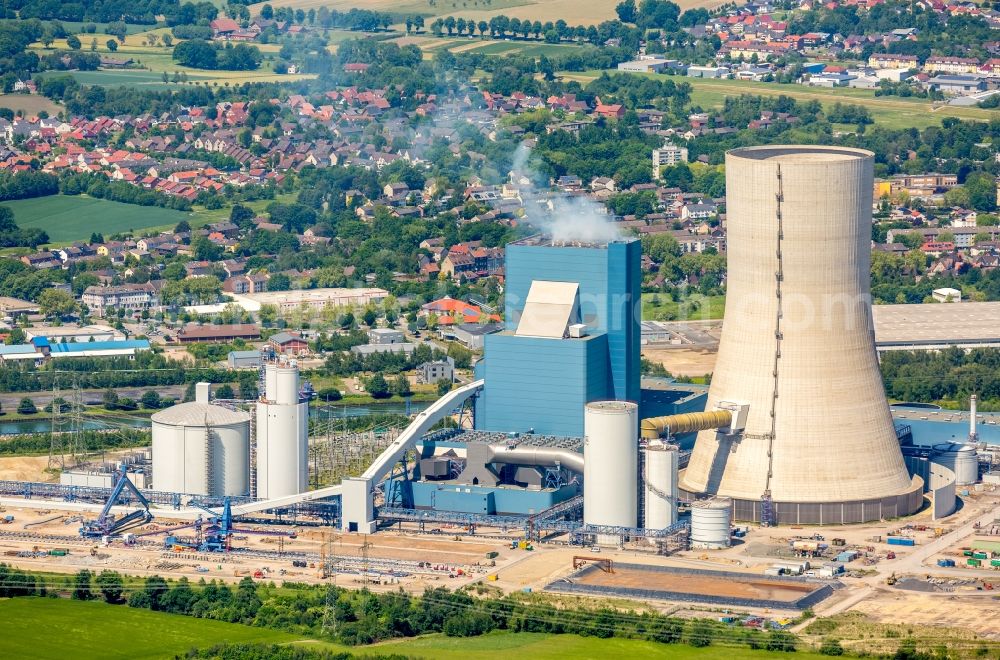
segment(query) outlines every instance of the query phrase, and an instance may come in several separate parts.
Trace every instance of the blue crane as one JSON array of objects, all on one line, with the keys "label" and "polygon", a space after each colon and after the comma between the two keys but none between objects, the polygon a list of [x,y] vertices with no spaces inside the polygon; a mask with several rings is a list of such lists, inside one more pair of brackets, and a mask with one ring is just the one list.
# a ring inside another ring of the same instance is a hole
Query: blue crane
[{"label": "blue crane", "polygon": [[[147,499],[131,481],[124,470],[115,472],[118,479],[116,484],[97,519],[92,521],[84,521],[83,526],[79,528],[80,535],[85,538],[99,538],[117,534],[128,528],[145,524],[151,521],[153,517],[149,509],[149,503]],[[119,518],[111,513],[111,509],[118,504],[126,490],[130,492],[140,504],[140,508]]]},{"label": "blue crane", "polygon": [[234,533],[296,538],[296,533],[291,531],[243,529],[234,527],[230,497],[225,497],[221,511],[214,510],[193,501],[190,504],[206,512],[208,516],[206,523],[203,527],[200,519],[193,525],[187,525],[177,529],[194,526],[196,530],[196,535],[194,539],[189,540],[171,535],[164,540],[164,548],[180,547],[193,549],[204,552],[228,552],[231,548],[231,538]]}]

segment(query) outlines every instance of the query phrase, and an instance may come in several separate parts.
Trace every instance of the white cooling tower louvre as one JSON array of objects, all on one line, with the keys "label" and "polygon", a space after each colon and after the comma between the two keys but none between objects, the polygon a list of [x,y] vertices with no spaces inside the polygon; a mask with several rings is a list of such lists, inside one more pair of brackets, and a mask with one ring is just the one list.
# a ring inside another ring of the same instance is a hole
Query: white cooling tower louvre
[{"label": "white cooling tower louvre", "polygon": [[920,506],[921,498],[904,465],[881,380],[874,344],[869,285],[873,157],[869,151],[826,146],[778,146],[736,149],[726,157],[728,281],[724,327],[706,408],[710,411],[726,400],[750,404],[744,432],[730,437],[711,431],[700,432],[680,489],[693,495],[718,494],[734,498],[737,518],[756,519],[765,491],[777,504],[779,522],[852,522],[909,514]]},{"label": "white cooling tower louvre", "polygon": [[585,408],[584,429],[584,522],[589,525],[603,525],[635,528],[638,524],[637,502],[638,491],[638,407],[634,402],[602,401],[587,404]]}]

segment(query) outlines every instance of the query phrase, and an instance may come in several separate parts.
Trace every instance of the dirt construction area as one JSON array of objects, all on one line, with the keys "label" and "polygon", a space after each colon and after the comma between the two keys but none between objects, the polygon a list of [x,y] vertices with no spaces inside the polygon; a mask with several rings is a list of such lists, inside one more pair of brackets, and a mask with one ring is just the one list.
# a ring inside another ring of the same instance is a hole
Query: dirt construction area
[{"label": "dirt construction area", "polygon": [[643,347],[642,356],[651,362],[661,364],[671,374],[675,376],[694,377],[700,377],[713,372],[717,358],[717,352],[713,350],[703,349],[675,348],[649,348]]},{"label": "dirt construction area", "polygon": [[575,583],[609,587],[620,587],[697,595],[732,597],[751,600],[768,600],[792,602],[817,589],[817,585],[784,581],[769,581],[726,573],[710,575],[654,570],[643,566],[618,564],[612,573],[590,569],[574,578]]},{"label": "dirt construction area", "polygon": [[859,603],[851,610],[865,614],[869,619],[882,623],[901,624],[911,624],[915,622],[932,622],[936,626],[968,629],[982,636],[996,638],[1000,635],[1000,601],[987,597],[952,595],[947,596],[907,593],[885,590],[878,597]]},{"label": "dirt construction area", "polygon": [[[0,560],[26,569],[69,574],[84,568],[95,570],[113,569],[127,575],[202,578],[237,581],[247,576],[274,581],[321,582],[331,580],[342,586],[364,584],[376,589],[402,589],[418,592],[431,585],[457,588],[483,577],[496,566],[502,567],[514,557],[508,543],[486,539],[466,539],[452,535],[441,538],[405,531],[388,531],[373,535],[341,534],[326,527],[237,523],[239,530],[232,536],[232,552],[199,552],[165,544],[167,534],[194,535],[192,528],[176,529],[186,523],[168,519],[166,511],[156,516],[153,522],[131,530],[137,537],[128,545],[120,537],[109,542],[83,538],[77,533],[83,521],[95,518],[96,514],[52,509],[17,507],[7,504],[0,519],[11,516],[14,520],[0,526]],[[325,562],[330,577],[323,578]],[[273,536],[281,530],[289,536]]]},{"label": "dirt construction area", "polygon": [[0,480],[42,482],[49,482],[57,480],[55,474],[47,471],[48,461],[48,456],[39,456],[35,457],[0,457]]}]

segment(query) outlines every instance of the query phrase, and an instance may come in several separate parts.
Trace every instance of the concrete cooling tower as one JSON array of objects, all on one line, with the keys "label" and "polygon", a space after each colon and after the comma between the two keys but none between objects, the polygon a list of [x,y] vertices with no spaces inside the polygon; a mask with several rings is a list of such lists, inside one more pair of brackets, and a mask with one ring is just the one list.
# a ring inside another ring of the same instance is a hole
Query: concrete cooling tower
[{"label": "concrete cooling tower", "polygon": [[706,410],[733,404],[749,406],[743,432],[700,431],[688,466],[679,483],[682,494],[732,497],[734,518],[772,523],[823,523],[860,522],[910,514],[922,505],[922,481],[907,474],[881,380],[876,353],[870,301],[870,241],[874,154],[862,150],[825,146],[769,146],[733,150],[726,157],[728,274],[725,322]]}]

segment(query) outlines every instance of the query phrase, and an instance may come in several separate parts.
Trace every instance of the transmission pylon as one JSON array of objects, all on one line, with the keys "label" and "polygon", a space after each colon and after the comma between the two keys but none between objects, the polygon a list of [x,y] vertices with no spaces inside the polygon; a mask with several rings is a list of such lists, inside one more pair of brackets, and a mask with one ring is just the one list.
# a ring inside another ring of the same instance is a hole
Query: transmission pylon
[{"label": "transmission pylon", "polygon": [[321,575],[322,579],[333,578],[333,584],[327,584],[322,627],[322,631],[335,638],[337,634],[337,627],[336,606],[337,596],[335,583],[336,577],[335,565],[341,560],[333,554],[333,535],[327,531],[321,550]]},{"label": "transmission pylon", "polygon": [[84,449],[82,441],[82,434],[84,429],[83,418],[83,414],[82,391],[81,391],[78,378],[74,375],[73,379],[69,415],[70,413],[70,424],[68,442],[69,450],[74,466],[80,462],[80,456]]},{"label": "transmission pylon", "polygon": [[65,466],[62,447],[63,441],[62,434],[65,429],[63,427],[62,408],[59,395],[58,376],[54,376],[52,383],[52,400],[50,404],[51,411],[50,424],[50,445],[47,465],[47,469],[64,469]]},{"label": "transmission pylon", "polygon": [[361,548],[363,568],[363,584],[366,588],[369,583],[370,564],[369,551],[373,544],[369,542],[365,534]]}]

